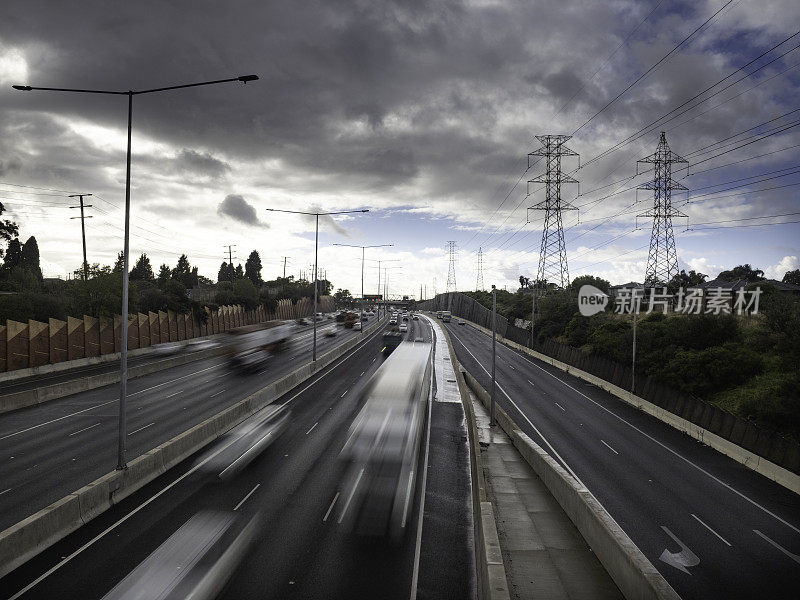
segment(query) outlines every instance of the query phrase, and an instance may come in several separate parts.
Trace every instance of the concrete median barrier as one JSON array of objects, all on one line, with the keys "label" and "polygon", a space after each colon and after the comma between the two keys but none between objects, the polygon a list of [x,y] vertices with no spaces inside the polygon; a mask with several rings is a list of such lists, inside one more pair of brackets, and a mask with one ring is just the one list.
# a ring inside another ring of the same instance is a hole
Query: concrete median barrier
[{"label": "concrete median barrier", "polygon": [[[502,408],[496,405],[496,420],[510,438],[520,454],[542,481],[584,538],[625,597],[629,599],[646,600],[680,600],[679,596],[610,515],[586,488],[580,484],[560,465],[522,431]],[[489,407],[490,395],[471,374],[464,372],[465,381],[484,405]]]},{"label": "concrete median barrier", "polygon": [[130,461],[126,470],[109,473],[61,499],[0,533],[0,578],[5,575],[120,501],[137,491],[153,480],[207,445],[249,417],[331,364],[370,337],[373,332],[385,323],[384,319],[369,327],[363,336],[354,337],[321,356],[313,363],[308,363],[199,424]]}]

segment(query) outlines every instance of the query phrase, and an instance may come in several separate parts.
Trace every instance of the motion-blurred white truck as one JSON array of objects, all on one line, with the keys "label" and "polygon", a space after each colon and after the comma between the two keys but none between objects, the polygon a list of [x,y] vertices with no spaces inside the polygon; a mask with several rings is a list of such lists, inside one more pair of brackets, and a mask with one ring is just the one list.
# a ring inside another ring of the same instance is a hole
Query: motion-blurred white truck
[{"label": "motion-blurred white truck", "polygon": [[229,346],[229,365],[232,370],[241,371],[254,371],[264,365],[268,359],[276,353],[285,350],[292,338],[292,327],[288,322],[280,321],[273,321],[265,323],[240,327],[230,331]]}]

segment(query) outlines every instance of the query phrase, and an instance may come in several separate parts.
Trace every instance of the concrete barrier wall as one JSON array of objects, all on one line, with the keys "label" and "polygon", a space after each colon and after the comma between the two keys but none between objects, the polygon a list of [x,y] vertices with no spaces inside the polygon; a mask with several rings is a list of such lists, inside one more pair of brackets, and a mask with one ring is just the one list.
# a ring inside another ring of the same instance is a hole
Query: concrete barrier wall
[{"label": "concrete barrier wall", "polygon": [[221,412],[129,462],[127,469],[106,474],[0,533],[0,577],[4,576],[109,508],[140,489],[154,479],[207,445],[250,416],[329,365],[354,348],[385,323],[385,318],[367,327],[363,335],[354,337],[323,355],[316,362],[307,364]]},{"label": "concrete barrier wall", "polygon": [[[590,492],[573,478],[540,447],[518,428],[514,422],[501,407],[495,406],[496,421],[508,435],[520,453],[541,479],[580,532],[602,564],[626,598],[641,600],[681,600],[678,595]],[[490,395],[470,373],[463,371],[467,383],[484,405],[489,407]]]}]

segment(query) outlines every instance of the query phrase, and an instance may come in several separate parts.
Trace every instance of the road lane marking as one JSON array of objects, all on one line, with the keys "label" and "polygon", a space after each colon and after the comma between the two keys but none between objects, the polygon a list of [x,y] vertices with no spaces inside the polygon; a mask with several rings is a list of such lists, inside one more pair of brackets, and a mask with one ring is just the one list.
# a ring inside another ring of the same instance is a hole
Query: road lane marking
[{"label": "road lane marking", "polygon": [[260,487],[260,483],[256,484],[254,488],[235,506],[233,510],[236,511],[243,505],[245,501],[249,499],[252,494]]},{"label": "road lane marking", "polygon": [[2,495],[12,490],[14,488],[9,488],[5,490],[1,492],[0,491],[0,495]]},{"label": "road lane marking", "polygon": [[535,385],[532,381],[528,380],[527,380],[530,385],[535,387]]},{"label": "road lane marking", "polygon": [[694,513],[690,513],[692,517],[705,527],[712,533],[722,541],[730,547],[731,547],[731,544],[719,534],[715,531],[698,517]]},{"label": "road lane marking", "polygon": [[362,468],[359,473],[357,478],[341,514],[337,522],[341,523],[346,513],[350,503],[353,497],[358,486],[362,476],[364,472],[364,468]]},{"label": "road lane marking", "polygon": [[757,534],[782,552],[794,561],[800,565],[800,555],[792,553],[781,546],[762,533],[758,530],[752,530]]},{"label": "road lane marking", "polygon": [[[150,387],[136,392],[128,393],[127,396],[129,398],[143,393],[151,390],[156,389],[187,378],[219,367],[221,363],[218,363],[206,368],[188,374]],[[227,374],[228,373],[223,373],[223,376]]]},{"label": "road lane marking", "polygon": [[669,552],[666,548],[659,558],[664,562],[682,571],[687,574],[692,574],[688,571],[688,567],[696,566],[700,564],[700,558],[695,554],[682,542],[665,526],[660,526],[682,549],[676,553]]},{"label": "road lane marking", "polygon": [[618,455],[619,454],[616,450],[603,440],[601,439],[600,441],[608,448],[616,454]]},{"label": "road lane marking", "polygon": [[341,493],[337,491],[337,492],[323,518],[323,522],[326,522],[338,498],[340,494]]},{"label": "road lane marking", "polygon": [[307,436],[318,424],[318,422],[316,422],[306,433]]},{"label": "road lane marking", "polygon": [[554,402],[555,405],[564,412],[566,412],[564,408],[557,402]]},{"label": "road lane marking", "polygon": [[512,370],[516,370],[516,368],[512,365],[509,363],[506,365],[512,369]]},{"label": "road lane marking", "polygon": [[364,372],[363,370],[359,377],[363,377],[364,373],[365,375],[365,370]]},{"label": "road lane marking", "polygon": [[155,424],[155,422],[153,422],[146,425],[127,434],[129,435],[129,436],[141,431]]},{"label": "road lane marking", "polygon": [[349,390],[346,390],[341,396],[341,398],[343,398]]},{"label": "road lane marking", "polygon": [[74,432],[68,435],[68,437],[70,437],[93,428],[101,424],[102,423],[98,422],[86,428]]},{"label": "road lane marking", "polygon": [[[531,421],[504,389],[497,383],[497,387],[506,397],[530,426],[540,437],[550,450],[561,463],[564,467],[575,479],[580,485],[588,490],[588,488],[560,455],[536,426]],[[473,358],[480,367],[485,371],[487,375],[492,376],[489,372],[478,360],[475,356],[455,334],[451,330],[451,334]]]},{"label": "road lane marking", "polygon": [[164,398],[167,399],[176,396],[184,391],[185,390],[179,390],[179,391],[169,395]]},{"label": "road lane marking", "polygon": [[[535,367],[554,378],[561,383],[630,427],[699,471],[761,510],[796,532],[800,534],[800,528],[796,527],[746,495],[731,486],[660,441],[643,431],[614,412],[575,388],[558,377],[535,363],[531,360],[521,356],[519,356]],[[460,342],[465,349],[463,342]],[[514,350],[507,349],[511,352]]]},{"label": "road lane marking", "polygon": [[72,413],[63,416],[37,425],[32,426],[22,430],[0,437],[0,441],[40,427],[80,414],[118,401],[118,399],[113,400]]},{"label": "road lane marking", "polygon": [[217,396],[225,392],[225,390],[222,390],[218,392],[211,395],[210,397],[212,398]]}]

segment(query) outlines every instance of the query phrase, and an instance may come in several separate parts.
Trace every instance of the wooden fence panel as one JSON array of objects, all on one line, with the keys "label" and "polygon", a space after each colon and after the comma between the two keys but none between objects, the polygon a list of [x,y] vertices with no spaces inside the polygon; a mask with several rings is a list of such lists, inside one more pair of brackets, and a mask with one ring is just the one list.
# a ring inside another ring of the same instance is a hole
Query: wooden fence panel
[{"label": "wooden fence panel", "polygon": [[100,355],[100,348],[99,325],[98,319],[87,315],[83,315],[84,327],[84,341],[85,357],[96,357]]},{"label": "wooden fence panel", "polygon": [[82,319],[73,318],[68,316],[67,321],[68,351],[68,359],[73,360],[80,359],[85,357],[84,332],[84,323]]},{"label": "wooden fence panel", "polygon": [[49,349],[49,325],[38,321],[29,320],[28,324],[29,332],[29,366],[34,367],[44,365],[49,363],[50,354]]}]

